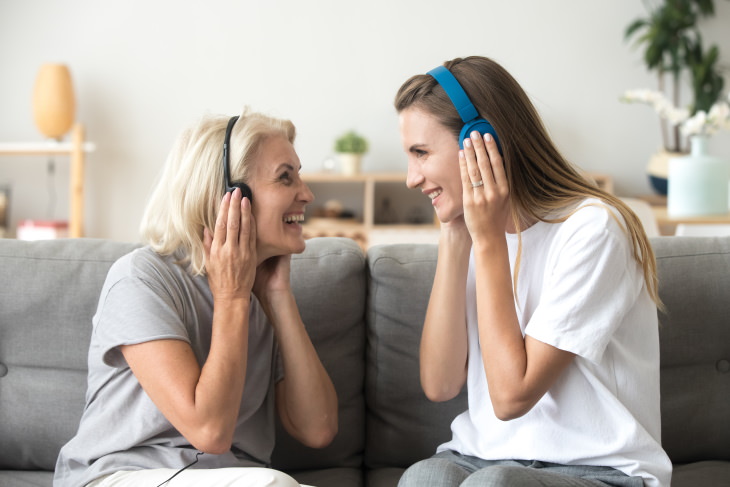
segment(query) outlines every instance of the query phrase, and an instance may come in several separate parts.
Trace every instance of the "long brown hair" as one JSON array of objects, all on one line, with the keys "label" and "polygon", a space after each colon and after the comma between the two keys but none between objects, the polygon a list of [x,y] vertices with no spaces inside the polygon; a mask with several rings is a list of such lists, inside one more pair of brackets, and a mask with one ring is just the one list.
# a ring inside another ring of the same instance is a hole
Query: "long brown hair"
[{"label": "long brown hair", "polygon": [[[509,188],[512,217],[520,236],[520,223],[524,218],[558,224],[566,220],[573,212],[557,219],[549,217],[558,210],[576,209],[585,198],[596,198],[617,210],[625,223],[618,221],[631,240],[634,258],[641,264],[650,296],[660,308],[655,255],[640,221],[630,208],[618,198],[602,190],[586,178],[560,154],[551,139],[537,111],[520,85],[501,65],[486,57],[473,56],[449,60],[443,64],[457,78],[481,116],[488,120],[497,132],[503,152],[503,157]],[[394,104],[399,113],[410,106],[430,113],[457,138],[464,124],[445,91],[431,75],[419,74],[408,79],[398,90]],[[519,256],[514,275],[519,268]]]}]

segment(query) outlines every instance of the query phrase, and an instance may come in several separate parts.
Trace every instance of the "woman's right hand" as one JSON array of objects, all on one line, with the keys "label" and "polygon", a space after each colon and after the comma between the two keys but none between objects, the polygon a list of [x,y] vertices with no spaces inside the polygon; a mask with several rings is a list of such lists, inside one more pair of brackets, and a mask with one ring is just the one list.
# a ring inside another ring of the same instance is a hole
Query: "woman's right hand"
[{"label": "woman's right hand", "polygon": [[215,301],[227,300],[250,299],[256,272],[256,228],[250,202],[247,198],[242,198],[241,190],[237,188],[231,193],[226,193],[221,201],[213,236],[207,228],[204,231],[204,245],[206,256],[206,268],[209,285]]}]

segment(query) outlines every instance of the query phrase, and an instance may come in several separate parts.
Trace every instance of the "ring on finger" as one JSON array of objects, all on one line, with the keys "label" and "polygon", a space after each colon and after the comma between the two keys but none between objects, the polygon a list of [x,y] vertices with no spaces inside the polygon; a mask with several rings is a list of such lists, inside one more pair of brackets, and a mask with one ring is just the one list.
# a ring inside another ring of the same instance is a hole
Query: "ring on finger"
[{"label": "ring on finger", "polygon": [[484,183],[483,180],[479,180],[479,181],[471,183],[473,188],[477,188],[483,186]]}]

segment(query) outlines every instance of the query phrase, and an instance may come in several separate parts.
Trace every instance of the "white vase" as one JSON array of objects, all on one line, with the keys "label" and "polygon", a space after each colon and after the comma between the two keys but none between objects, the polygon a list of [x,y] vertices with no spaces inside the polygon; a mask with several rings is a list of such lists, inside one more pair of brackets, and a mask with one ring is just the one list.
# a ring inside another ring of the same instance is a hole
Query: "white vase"
[{"label": "white vase", "polygon": [[730,179],[730,161],[722,158],[712,156],[707,153],[707,144],[708,138],[704,136],[692,136],[691,141],[691,151],[689,155],[670,159],[668,174],[668,213],[670,217],[688,217],[723,214],[728,213],[728,187]]}]

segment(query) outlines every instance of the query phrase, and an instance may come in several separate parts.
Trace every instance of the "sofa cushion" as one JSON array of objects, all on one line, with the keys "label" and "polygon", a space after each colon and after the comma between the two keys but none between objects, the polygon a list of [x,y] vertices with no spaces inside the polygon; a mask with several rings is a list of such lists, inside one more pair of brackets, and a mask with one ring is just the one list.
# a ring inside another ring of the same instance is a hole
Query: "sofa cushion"
[{"label": "sofa cushion", "polygon": [[[60,447],[74,435],[83,409],[86,386],[87,353],[90,339],[91,319],[96,308],[101,287],[110,266],[118,257],[132,250],[136,245],[91,239],[74,240],[71,246],[68,240],[28,242],[0,239],[0,281],[2,285],[0,296],[0,434],[0,468],[53,470]],[[65,282],[58,282],[61,275],[67,276]]]},{"label": "sofa cushion", "polygon": [[701,461],[693,463],[680,465],[675,465],[671,483],[672,487],[725,486],[730,485],[730,462],[724,461]]},{"label": "sofa cushion", "polygon": [[336,388],[339,404],[339,433],[328,447],[320,450],[305,447],[290,437],[279,424],[272,461],[275,468],[289,471],[338,467],[360,467],[362,462],[362,452],[364,445],[364,399],[363,395],[365,334],[364,318],[367,287],[366,282],[365,257],[359,247],[353,240],[342,238],[317,238],[308,240],[305,253],[292,256],[292,287],[305,325],[315,347]]},{"label": "sofa cushion", "polygon": [[450,424],[455,417],[466,409],[466,391],[450,401],[437,404],[428,400],[421,389],[419,371],[419,344],[423,322],[435,272],[437,249],[436,245],[427,244],[417,245],[402,244],[371,247],[367,253],[370,274],[367,335],[366,399],[368,408],[365,463],[368,468],[391,467],[407,467],[418,460],[432,456],[437,446],[451,437]]},{"label": "sofa cushion", "polygon": [[666,313],[660,313],[662,424],[662,444],[674,463],[683,463],[704,460],[730,460],[730,354],[730,237],[660,237],[652,240],[657,259],[660,297],[666,306]]}]

